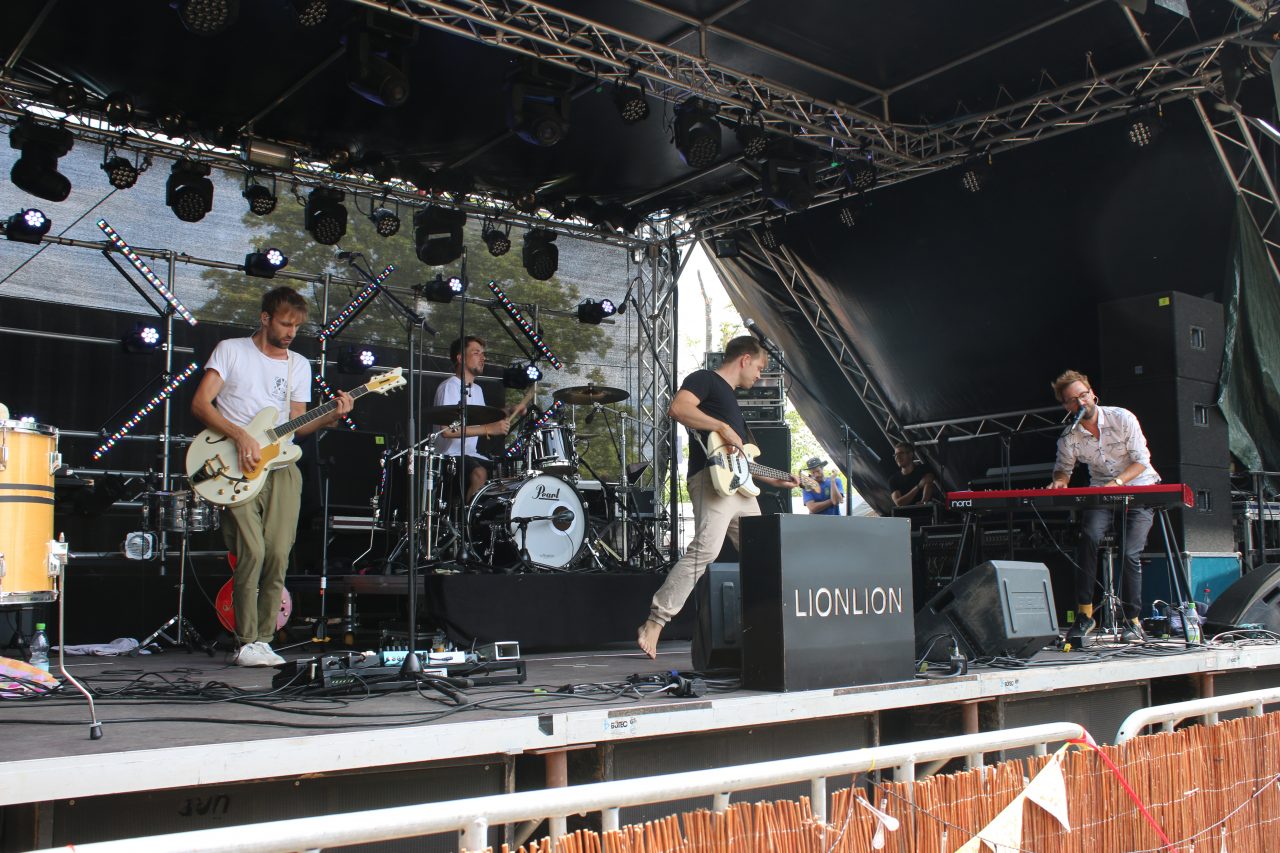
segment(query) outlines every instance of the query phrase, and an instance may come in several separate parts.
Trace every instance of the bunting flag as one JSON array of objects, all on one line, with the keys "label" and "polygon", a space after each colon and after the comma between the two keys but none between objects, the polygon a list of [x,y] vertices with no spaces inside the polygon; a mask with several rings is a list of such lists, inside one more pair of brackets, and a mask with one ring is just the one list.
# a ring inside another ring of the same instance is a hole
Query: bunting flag
[{"label": "bunting flag", "polygon": [[1023,793],[1028,800],[1043,809],[1056,819],[1064,831],[1070,831],[1066,794],[1066,786],[1061,763],[1063,756],[1070,745],[1063,745],[1032,780]]},{"label": "bunting flag", "polygon": [[1023,806],[1025,802],[1032,802],[1048,812],[1066,831],[1070,830],[1066,797],[1066,787],[1061,765],[1062,757],[1071,744],[1064,744],[1036,775],[1022,792],[1016,797],[985,827],[958,849],[955,853],[981,853],[984,846],[995,853],[1020,849],[1023,823]]}]

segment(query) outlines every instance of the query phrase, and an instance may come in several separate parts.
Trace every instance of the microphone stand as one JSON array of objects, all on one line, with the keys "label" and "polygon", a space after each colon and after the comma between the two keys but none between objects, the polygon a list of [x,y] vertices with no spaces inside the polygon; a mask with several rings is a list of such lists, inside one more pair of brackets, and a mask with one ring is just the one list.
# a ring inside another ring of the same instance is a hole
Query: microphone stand
[{"label": "microphone stand", "polygon": [[[408,444],[411,450],[407,457],[406,470],[406,493],[407,505],[409,606],[407,652],[400,671],[402,677],[415,679],[421,675],[422,665],[416,653],[417,633],[417,549],[416,534],[417,516],[415,478],[416,453],[411,451],[417,444],[417,428],[415,412],[417,401],[417,370],[415,342],[415,330],[420,327],[429,334],[435,335],[436,331],[425,318],[383,286],[378,292],[384,294],[406,320],[407,351],[410,362],[407,393],[409,402],[406,427]],[[376,278],[369,270],[358,265],[359,253],[354,253],[346,258],[348,265],[371,283]]]}]

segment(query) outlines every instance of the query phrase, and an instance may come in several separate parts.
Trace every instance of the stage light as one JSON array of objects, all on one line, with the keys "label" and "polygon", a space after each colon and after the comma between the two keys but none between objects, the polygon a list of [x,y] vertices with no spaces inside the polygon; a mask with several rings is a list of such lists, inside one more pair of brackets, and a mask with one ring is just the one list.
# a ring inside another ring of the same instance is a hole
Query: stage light
[{"label": "stage light", "polygon": [[511,247],[511,241],[509,235],[509,230],[501,230],[492,226],[485,229],[482,235],[482,240],[486,245],[491,256],[499,257],[508,253]]},{"label": "stage light", "polygon": [[108,124],[118,127],[125,127],[131,123],[135,110],[133,99],[127,92],[113,92],[104,100],[103,109]]},{"label": "stage light", "polygon": [[410,94],[410,84],[407,71],[409,46],[416,37],[416,28],[411,27],[405,34],[362,30],[350,38],[348,86],[351,90],[372,103],[387,107],[399,107],[406,102]]},{"label": "stage light", "polygon": [[239,0],[174,0],[171,4],[176,10],[183,25],[188,31],[200,35],[215,35],[225,30],[235,22],[239,9]]},{"label": "stage light", "polygon": [[768,145],[768,136],[759,120],[752,120],[748,119],[739,124],[735,131],[735,135],[744,156],[750,159],[760,159],[765,155]]},{"label": "stage light", "polygon": [[289,0],[296,13],[299,25],[303,27],[311,27],[318,26],[327,17],[329,10],[329,0]]},{"label": "stage light", "polygon": [[1164,121],[1159,105],[1132,110],[1128,117],[1128,125],[1126,129],[1126,137],[1131,144],[1138,148],[1144,148],[1153,144],[1164,129]]},{"label": "stage light", "polygon": [[253,252],[246,255],[243,267],[245,273],[249,276],[267,278],[274,278],[275,274],[288,265],[288,258],[278,248],[269,248],[263,251]]},{"label": "stage light", "polygon": [[[499,305],[508,315],[546,362],[550,363],[555,369],[559,370],[563,368],[563,363],[548,346],[538,330],[526,319],[521,311],[506,294],[504,289],[494,280],[490,280],[487,285],[495,297]],[[557,401],[557,407],[561,401]]]},{"label": "stage light", "polygon": [[516,361],[504,369],[502,379],[504,387],[517,390],[523,390],[542,379],[542,371],[532,362],[522,362]]},{"label": "stage light", "polygon": [[8,240],[33,244],[38,244],[41,237],[50,230],[51,222],[47,216],[40,210],[32,208],[21,210],[8,218],[6,228],[6,236]]},{"label": "stage light", "polygon": [[624,124],[630,125],[638,123],[647,119],[650,113],[650,108],[641,86],[633,83],[620,82],[614,86],[613,96],[614,104]]},{"label": "stage light", "polygon": [[241,195],[248,201],[250,212],[258,216],[268,216],[275,210],[278,200],[273,190],[255,182],[249,182]]},{"label": "stage light", "polygon": [[16,187],[30,194],[49,201],[60,202],[68,197],[71,186],[69,179],[57,171],[57,160],[71,150],[75,141],[71,133],[64,128],[41,124],[28,115],[24,115],[18,121],[10,133],[10,147],[23,152],[11,169],[11,180]]},{"label": "stage light", "polygon": [[675,106],[675,144],[685,163],[691,168],[702,169],[712,165],[720,155],[721,145],[721,128],[715,117],[715,112],[699,98],[691,98]]},{"label": "stage light", "polygon": [[442,266],[453,262],[461,256],[463,249],[463,227],[466,221],[466,215],[463,211],[432,206],[417,211],[414,215],[414,235],[416,254],[420,261],[431,266]]},{"label": "stage light", "polygon": [[531,144],[546,147],[558,144],[569,132],[569,83],[554,67],[527,62],[507,80],[508,97],[507,116],[508,127],[522,139]]},{"label": "stage light", "polygon": [[209,164],[185,159],[175,162],[166,186],[166,203],[180,220],[193,223],[202,220],[212,207],[214,187],[208,177],[211,171]]},{"label": "stage light", "polygon": [[135,354],[147,354],[155,352],[160,347],[161,337],[159,330],[154,326],[139,322],[134,325],[133,330],[126,334],[121,340],[122,348],[126,353]]},{"label": "stage light", "polygon": [[378,235],[388,238],[397,234],[401,226],[401,221],[398,215],[390,209],[384,208],[378,208],[371,213],[369,217],[373,224]]},{"label": "stage light", "polygon": [[87,101],[87,93],[85,89],[80,83],[67,81],[63,81],[55,85],[50,92],[50,97],[53,104],[66,113],[75,113],[84,107]]},{"label": "stage light", "polygon": [[171,138],[180,138],[186,135],[189,128],[189,122],[187,117],[182,111],[170,111],[161,114],[157,121],[158,126],[163,134]]},{"label": "stage light", "polygon": [[989,169],[987,163],[979,158],[972,158],[964,163],[961,168],[960,179],[960,184],[963,190],[976,194],[984,188],[989,179]]},{"label": "stage light", "polygon": [[367,371],[377,364],[378,358],[375,350],[367,346],[344,345],[340,350],[337,361],[339,370],[345,373],[359,374]]},{"label": "stage light", "polygon": [[849,186],[857,192],[864,192],[874,187],[878,178],[877,171],[873,161],[868,157],[861,157],[845,164],[845,175]]},{"label": "stage light", "polygon": [[553,277],[558,269],[558,249],[555,243],[556,233],[544,228],[535,228],[525,233],[522,252],[522,262],[527,273],[536,280],[548,280]]},{"label": "stage light", "polygon": [[597,225],[604,231],[620,232],[633,234],[639,226],[641,219],[640,215],[620,203],[615,202],[603,206],[600,210]]},{"label": "stage light", "polygon": [[597,300],[585,299],[577,305],[577,316],[580,323],[598,325],[606,318],[616,314],[616,307],[613,302],[607,299]]},{"label": "stage light", "polygon": [[858,218],[858,213],[855,200],[850,199],[841,203],[838,213],[839,222],[845,227],[850,229],[856,226]]},{"label": "stage light", "polygon": [[106,174],[112,187],[122,190],[131,188],[136,184],[140,171],[138,167],[125,158],[118,155],[114,156],[107,156],[115,152],[109,148],[104,150],[104,161],[101,167]]},{"label": "stage light", "polygon": [[718,258],[727,258],[738,257],[740,254],[740,245],[736,236],[731,234],[729,235],[723,235],[712,238],[712,244],[714,256]]},{"label": "stage light", "polygon": [[816,193],[816,169],[811,162],[773,157],[766,162],[761,176],[763,195],[775,206],[786,211],[795,212],[806,209],[812,202]]},{"label": "stage light", "polygon": [[161,390],[128,419],[95,450],[91,457],[93,461],[98,461],[113,447],[120,441],[150,413],[172,395],[180,385],[197,371],[198,367],[197,363],[192,362],[181,372],[175,375],[163,386]]},{"label": "stage light", "polygon": [[519,212],[527,214],[533,214],[537,212],[539,205],[538,198],[535,192],[531,191],[517,193],[512,200],[513,207]]},{"label": "stage light", "polygon": [[419,284],[414,288],[427,301],[446,304],[451,302],[455,297],[464,293],[466,289],[466,283],[459,277],[453,276],[446,280],[441,274],[437,274],[433,280]]},{"label": "stage light", "polygon": [[780,232],[775,226],[773,222],[766,221],[760,226],[759,237],[761,244],[766,250],[775,251],[780,248],[782,242]]},{"label": "stage light", "polygon": [[353,298],[319,333],[318,340],[323,343],[341,333],[346,326],[355,320],[382,288],[383,283],[396,269],[395,264],[388,264],[384,269],[374,280],[363,287]]},{"label": "stage light", "polygon": [[347,231],[347,209],[342,203],[344,196],[343,192],[335,189],[319,187],[312,190],[308,197],[304,210],[304,229],[321,245],[336,245]]}]

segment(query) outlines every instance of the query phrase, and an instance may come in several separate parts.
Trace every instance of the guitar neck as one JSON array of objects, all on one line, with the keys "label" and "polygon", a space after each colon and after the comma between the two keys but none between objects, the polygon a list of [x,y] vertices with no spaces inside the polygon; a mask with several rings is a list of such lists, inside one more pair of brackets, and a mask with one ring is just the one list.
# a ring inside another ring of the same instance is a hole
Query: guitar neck
[{"label": "guitar neck", "polygon": [[[279,440],[292,434],[302,427],[331,413],[336,410],[338,403],[337,398],[313,408],[279,426],[267,431],[269,437],[273,440]],[[371,391],[367,384],[348,392],[353,399],[358,399]]]},{"label": "guitar neck", "polygon": [[775,479],[788,480],[792,477],[790,473],[752,462],[748,464],[748,469],[751,474],[767,477]]}]

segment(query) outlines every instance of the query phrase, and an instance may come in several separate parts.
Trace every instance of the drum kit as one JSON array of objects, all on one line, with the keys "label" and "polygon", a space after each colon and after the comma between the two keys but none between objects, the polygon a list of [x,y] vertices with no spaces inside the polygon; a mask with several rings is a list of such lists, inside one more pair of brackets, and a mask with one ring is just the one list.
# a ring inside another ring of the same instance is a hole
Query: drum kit
[{"label": "drum kit", "polygon": [[67,549],[54,538],[54,476],[62,465],[57,428],[24,420],[0,420],[0,508],[0,605],[23,605],[56,601],[58,597],[58,577]]},{"label": "drum kit", "polygon": [[[639,530],[626,498],[631,490],[628,478],[644,467],[626,464],[626,428],[620,429],[621,481],[615,484],[581,477],[580,470],[595,475],[577,449],[587,440],[579,437],[570,407],[591,406],[588,421],[601,413],[610,432],[630,417],[620,410],[604,408],[628,398],[626,390],[591,384],[557,390],[553,395],[555,404],[544,412],[530,412],[494,464],[494,474],[470,499],[464,497],[465,484],[459,482],[458,456],[438,454],[433,447],[440,432],[427,436],[415,450],[421,485],[418,514],[420,557],[424,562],[501,572],[530,571],[580,571],[630,565],[635,537],[627,535],[627,529]],[[490,406],[466,405],[465,420],[470,426],[493,423],[507,417],[503,410]],[[455,424],[463,418],[463,406],[441,406],[423,411],[424,421],[436,424]],[[407,536],[387,555],[388,568],[402,565]],[[602,506],[590,507],[583,494],[599,489],[609,496]],[[407,450],[387,457],[383,464],[403,466]],[[383,493],[374,500],[385,505]],[[389,478],[383,475],[383,491]]]}]

